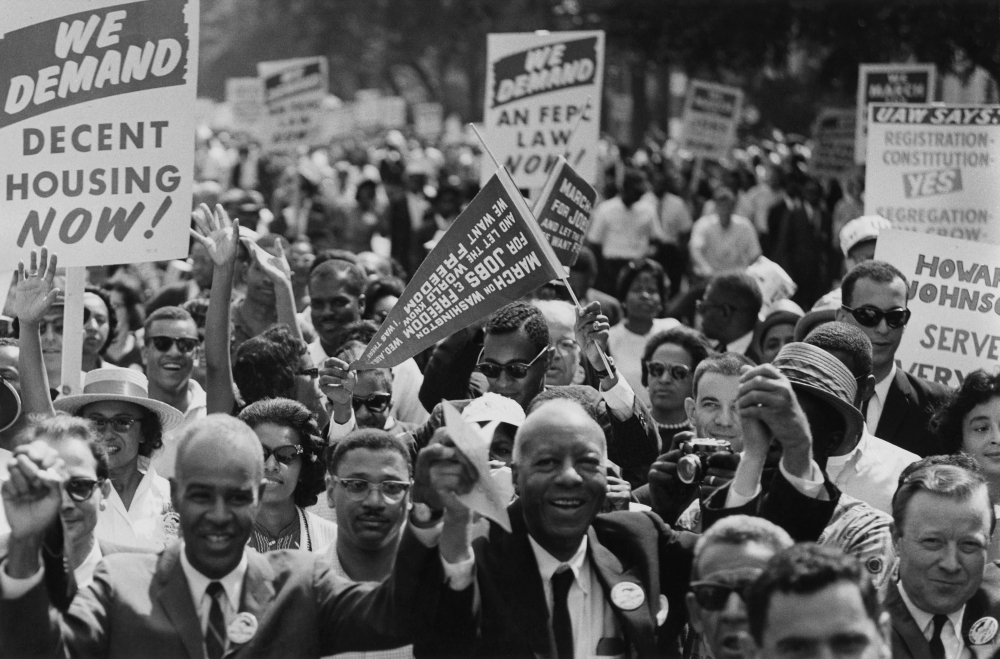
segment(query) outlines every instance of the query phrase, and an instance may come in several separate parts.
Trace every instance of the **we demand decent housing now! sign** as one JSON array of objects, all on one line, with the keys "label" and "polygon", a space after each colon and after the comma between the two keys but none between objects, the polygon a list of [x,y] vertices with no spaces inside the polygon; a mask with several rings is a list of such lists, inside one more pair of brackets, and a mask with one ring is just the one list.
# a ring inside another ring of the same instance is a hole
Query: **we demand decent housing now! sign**
[{"label": "we demand decent housing now! sign", "polygon": [[143,2],[56,0],[4,0],[0,23],[0,150],[5,155],[0,169],[4,210],[0,225],[0,253],[11,260],[26,259],[31,250],[46,245],[60,256],[60,265],[72,267],[163,260],[184,256],[187,252],[194,150],[194,103],[196,96],[199,0],[159,0]]}]

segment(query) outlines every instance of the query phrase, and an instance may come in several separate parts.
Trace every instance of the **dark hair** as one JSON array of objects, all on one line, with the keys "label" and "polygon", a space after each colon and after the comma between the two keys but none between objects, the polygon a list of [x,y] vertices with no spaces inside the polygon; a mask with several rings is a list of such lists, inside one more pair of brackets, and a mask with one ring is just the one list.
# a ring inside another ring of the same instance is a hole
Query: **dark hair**
[{"label": "dark hair", "polygon": [[252,428],[268,423],[288,428],[296,432],[304,452],[300,455],[302,467],[293,495],[294,504],[303,509],[318,503],[318,494],[325,490],[324,475],[324,444],[314,417],[310,411],[299,402],[285,398],[271,398],[257,401],[247,406],[239,413],[238,418]]},{"label": "dark hair", "polygon": [[311,266],[310,272],[319,265],[327,261],[334,260],[344,261],[351,264],[358,265],[357,256],[352,252],[348,250],[338,249],[325,249],[318,252]]},{"label": "dark hair", "polygon": [[739,376],[743,365],[754,366],[753,361],[740,353],[726,352],[710,355],[702,360],[694,371],[692,382],[692,395],[696,399],[700,379],[707,373],[715,373],[725,376]]},{"label": "dark hair", "polygon": [[[163,446],[163,431],[161,422],[158,414],[152,410],[138,403],[132,403],[142,408],[143,412],[140,422],[140,443],[138,449],[138,454],[143,457],[148,457]],[[73,415],[83,419],[83,411],[97,400],[82,406]]]},{"label": "dark hair", "polygon": [[108,321],[109,331],[104,343],[98,350],[98,354],[103,355],[111,342],[115,336],[118,323],[117,315],[111,303],[110,297],[106,291],[98,287],[87,285],[84,292],[92,294],[100,298],[105,305],[108,312]]},{"label": "dark hair", "polygon": [[585,273],[590,277],[596,277],[598,272],[596,257],[590,247],[583,245],[580,250],[576,261],[571,270],[581,271]]},{"label": "dark hair", "polygon": [[54,416],[30,415],[29,420],[29,425],[19,436],[19,443],[26,443],[40,439],[52,443],[74,439],[84,442],[88,447],[96,462],[96,474],[99,480],[104,480],[110,477],[109,461],[106,447],[88,420],[62,413],[58,413]]},{"label": "dark hair", "polygon": [[772,598],[775,593],[810,595],[840,582],[845,582],[857,586],[867,615],[877,626],[882,611],[877,592],[867,574],[855,557],[846,555],[838,549],[810,543],[801,543],[783,550],[773,556],[763,572],[750,588],[746,604],[751,635],[760,645],[762,641]]},{"label": "dark hair", "polygon": [[363,311],[363,317],[366,319],[372,319],[374,315],[375,306],[377,302],[386,297],[401,297],[405,288],[405,284],[401,280],[394,277],[383,277],[371,281],[366,288],[365,293],[365,307]]},{"label": "dark hair", "polygon": [[990,374],[983,369],[979,369],[968,374],[960,387],[950,394],[949,398],[936,410],[930,422],[930,428],[942,441],[947,453],[956,453],[962,450],[964,445],[963,424],[966,415],[976,406],[987,402],[994,398],[1000,398],[1000,371]]},{"label": "dark hair", "polygon": [[[923,491],[966,502],[981,488],[986,488],[986,481],[979,468],[969,455],[956,454],[948,456],[932,456],[911,464],[901,474],[898,487],[892,499],[892,515],[897,534],[902,535],[908,503],[916,493]],[[992,504],[988,505],[991,522],[990,527],[991,536],[996,524],[995,512]]]},{"label": "dark hair", "polygon": [[285,396],[295,385],[295,375],[298,370],[299,359],[308,349],[305,343],[295,338],[286,325],[277,325],[246,341],[237,350],[232,369],[234,380],[245,403],[249,404],[267,398],[277,398]]},{"label": "dark hair", "polygon": [[843,322],[833,321],[821,325],[809,333],[803,342],[824,350],[828,352],[835,351],[846,353],[850,358],[850,364],[845,364],[856,379],[871,375],[873,367],[872,346],[869,338],[858,328]]},{"label": "dark hair", "polygon": [[145,315],[143,306],[141,290],[138,284],[130,279],[114,279],[106,284],[105,289],[110,292],[116,292],[120,294],[126,310],[126,318],[117,318],[118,323],[124,322],[129,331],[134,331],[143,326]]},{"label": "dark hair", "polygon": [[348,452],[357,449],[362,449],[374,451],[386,450],[400,453],[411,475],[413,469],[411,453],[408,447],[401,441],[384,430],[369,428],[352,431],[341,440],[331,445],[327,449],[326,469],[329,474],[334,475]]},{"label": "dark hair", "polygon": [[519,301],[507,305],[498,310],[488,319],[485,328],[485,335],[505,335],[512,334],[523,328],[527,336],[532,343],[537,354],[549,346],[550,336],[547,324],[541,311],[530,303]]},{"label": "dark hair", "polygon": [[362,268],[356,263],[337,258],[330,258],[322,259],[318,256],[310,268],[309,277],[310,282],[314,279],[335,277],[344,279],[349,292],[357,296],[363,296],[367,282],[367,278]]},{"label": "dark hair", "polygon": [[19,340],[15,338],[5,337],[0,337],[0,347],[14,347],[19,348]]},{"label": "dark hair", "polygon": [[572,386],[555,386],[547,388],[533,398],[528,407],[525,414],[529,414],[545,403],[554,400],[568,399],[577,402],[587,413],[595,421],[600,424],[598,405],[593,399],[587,396],[584,388]]},{"label": "dark hair", "polygon": [[150,337],[150,331],[154,322],[159,321],[170,321],[174,320],[189,321],[194,325],[197,332],[197,324],[191,314],[184,308],[177,306],[166,306],[157,309],[148,316],[144,324],[144,339],[148,344]]},{"label": "dark hair", "polygon": [[647,272],[653,275],[661,298],[661,302],[665,304],[667,300],[667,292],[668,284],[665,272],[660,264],[650,259],[636,259],[629,262],[619,271],[616,290],[618,300],[624,304],[629,291],[635,280],[642,274]]},{"label": "dark hair", "polygon": [[706,296],[711,292],[721,294],[723,298],[734,303],[738,310],[744,311],[756,321],[763,304],[763,297],[757,281],[750,275],[743,271],[725,272],[712,277],[706,288]]},{"label": "dark hair", "polygon": [[869,279],[877,283],[890,284],[898,278],[908,287],[908,281],[905,275],[893,265],[880,261],[873,260],[860,263],[850,270],[845,276],[841,284],[842,304],[848,307],[854,306],[852,301],[855,285],[859,279]]},{"label": "dark hair", "polygon": [[647,341],[641,363],[641,381],[643,386],[648,386],[648,374],[646,363],[661,345],[668,344],[674,344],[685,350],[691,358],[693,371],[699,366],[702,361],[714,353],[713,349],[707,338],[702,333],[684,326],[679,326],[674,328],[660,332],[652,337]]},{"label": "dark hair", "polygon": [[706,549],[711,546],[720,545],[742,546],[754,543],[766,546],[776,553],[792,545],[794,541],[785,530],[769,521],[762,518],[745,515],[732,515],[722,519],[707,529],[695,544],[692,566],[692,581],[699,578],[699,562]]}]

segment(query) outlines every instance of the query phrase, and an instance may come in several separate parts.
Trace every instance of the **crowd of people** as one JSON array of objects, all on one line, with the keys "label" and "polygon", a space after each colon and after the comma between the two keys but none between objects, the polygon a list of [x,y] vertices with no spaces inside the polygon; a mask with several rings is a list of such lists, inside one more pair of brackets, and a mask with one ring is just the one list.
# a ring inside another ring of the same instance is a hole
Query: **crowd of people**
[{"label": "crowd of people", "polygon": [[[971,371],[956,391],[903,371],[895,357],[911,315],[906,274],[873,256],[885,219],[863,215],[858,180],[840,188],[810,177],[802,163],[759,156],[736,168],[684,166],[656,151],[620,154],[607,166],[587,238],[567,281],[548,284],[393,367],[352,370],[421,262],[478,190],[473,153],[467,146],[438,151],[391,135],[376,148],[320,149],[284,165],[215,135],[202,146],[188,260],[91,268],[84,298],[81,393],[61,393],[73,373],[61,373],[65,302],[57,255],[44,248],[18,267],[0,348],[1,403],[20,405],[0,433],[0,656],[222,657],[226,656],[519,657],[663,656],[696,659],[844,657],[964,659],[1000,656],[1000,545],[994,536],[1000,493],[1000,371]],[[796,286],[789,299],[767,299],[751,268],[763,258],[780,266]],[[460,415],[489,457],[486,473],[450,437],[451,415]],[[481,498],[502,497],[508,522],[472,512]]]}]

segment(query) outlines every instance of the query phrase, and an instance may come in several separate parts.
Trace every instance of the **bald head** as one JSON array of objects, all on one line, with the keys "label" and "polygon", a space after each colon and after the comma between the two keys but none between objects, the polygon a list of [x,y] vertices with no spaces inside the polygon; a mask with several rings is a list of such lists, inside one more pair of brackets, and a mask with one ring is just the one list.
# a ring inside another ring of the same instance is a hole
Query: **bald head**
[{"label": "bald head", "polygon": [[206,453],[227,456],[227,460],[232,463],[238,463],[250,469],[255,480],[262,480],[264,467],[263,456],[260,442],[253,430],[245,423],[234,417],[223,414],[213,414],[186,425],[180,432],[175,467],[175,473],[177,481],[184,481],[185,466],[201,461]]},{"label": "bald head", "polygon": [[599,446],[602,458],[607,459],[607,445],[603,429],[579,403],[570,399],[554,399],[533,408],[516,434],[513,452],[513,462],[518,462],[521,455],[529,446],[533,449],[544,444],[547,438],[569,435],[594,443]]}]

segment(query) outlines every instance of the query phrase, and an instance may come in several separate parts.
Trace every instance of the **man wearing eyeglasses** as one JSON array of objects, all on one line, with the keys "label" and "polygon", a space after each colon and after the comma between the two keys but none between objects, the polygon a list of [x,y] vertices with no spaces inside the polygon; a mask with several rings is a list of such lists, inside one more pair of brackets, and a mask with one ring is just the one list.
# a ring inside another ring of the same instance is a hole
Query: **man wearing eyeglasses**
[{"label": "man wearing eyeglasses", "polygon": [[874,435],[922,457],[946,452],[942,442],[928,427],[932,411],[950,395],[950,388],[923,379],[897,368],[894,358],[911,313],[907,308],[908,282],[904,274],[890,264],[879,261],[867,261],[856,266],[845,277],[841,285],[842,304],[835,319],[858,327],[871,340],[873,352],[873,375],[876,382],[873,395],[861,405],[868,427]]},{"label": "man wearing eyeglasses", "polygon": [[[189,312],[179,307],[169,306],[155,310],[146,320],[142,356],[146,369],[149,397],[172,406],[183,414],[185,424],[207,415],[207,395],[199,383],[191,377],[201,344],[196,323]],[[177,444],[176,435],[169,435],[163,438],[163,449],[151,457],[150,462],[158,473],[169,479],[173,474]]]},{"label": "man wearing eyeglasses", "polygon": [[702,331],[708,338],[716,342],[716,349],[721,352],[733,352],[747,355],[757,361],[752,351],[752,340],[762,303],[762,295],[759,287],[754,278],[744,272],[734,272],[717,275],[713,278],[706,289],[704,297],[697,305],[697,310],[701,317]]}]

